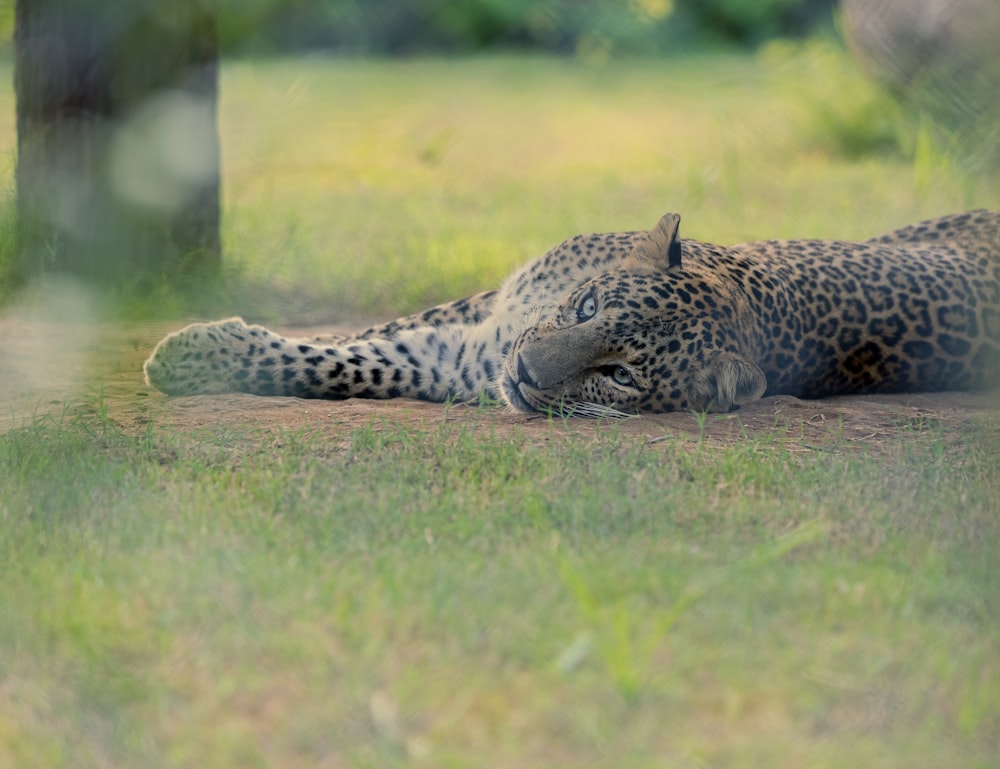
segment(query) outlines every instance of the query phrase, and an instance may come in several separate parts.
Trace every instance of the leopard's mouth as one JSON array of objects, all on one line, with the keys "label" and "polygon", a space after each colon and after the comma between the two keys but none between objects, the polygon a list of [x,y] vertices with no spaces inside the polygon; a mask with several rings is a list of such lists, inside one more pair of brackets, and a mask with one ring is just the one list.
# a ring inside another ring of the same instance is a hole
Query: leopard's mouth
[{"label": "leopard's mouth", "polygon": [[514,378],[508,371],[504,371],[500,385],[500,388],[504,399],[515,411],[531,413],[538,411],[527,398],[524,391],[525,385]]},{"label": "leopard's mouth", "polygon": [[547,413],[554,416],[604,419],[623,419],[635,416],[635,412],[622,411],[613,406],[582,402],[562,402],[557,405],[545,402],[536,396],[537,406],[530,401],[534,390],[524,382],[520,382],[505,371],[500,384],[500,389],[507,404],[516,411],[527,413]]}]

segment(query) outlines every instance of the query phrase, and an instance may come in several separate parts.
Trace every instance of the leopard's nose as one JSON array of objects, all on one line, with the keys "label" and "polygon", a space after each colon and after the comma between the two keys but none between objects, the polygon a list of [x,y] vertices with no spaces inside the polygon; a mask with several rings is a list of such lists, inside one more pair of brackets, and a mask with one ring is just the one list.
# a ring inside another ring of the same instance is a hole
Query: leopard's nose
[{"label": "leopard's nose", "polygon": [[538,389],[537,384],[529,373],[522,356],[518,353],[517,362],[517,373],[519,382],[525,384],[534,389]]}]

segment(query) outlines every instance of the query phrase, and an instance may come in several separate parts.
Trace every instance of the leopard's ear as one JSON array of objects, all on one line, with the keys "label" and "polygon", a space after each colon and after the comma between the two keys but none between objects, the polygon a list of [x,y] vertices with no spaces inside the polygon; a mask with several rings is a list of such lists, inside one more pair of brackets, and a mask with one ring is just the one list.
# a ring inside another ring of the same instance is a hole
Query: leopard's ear
[{"label": "leopard's ear", "polygon": [[682,247],[679,232],[680,215],[673,213],[667,213],[660,219],[655,228],[639,238],[627,260],[626,269],[633,269],[637,271],[646,271],[667,270],[681,266],[682,260]]}]

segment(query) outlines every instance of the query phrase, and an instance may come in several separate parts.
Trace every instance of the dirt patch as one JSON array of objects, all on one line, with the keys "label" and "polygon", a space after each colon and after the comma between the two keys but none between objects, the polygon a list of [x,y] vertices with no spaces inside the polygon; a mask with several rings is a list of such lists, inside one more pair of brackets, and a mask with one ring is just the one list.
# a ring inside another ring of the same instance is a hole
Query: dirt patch
[{"label": "dirt patch", "polygon": [[[766,398],[733,414],[701,416],[685,413],[646,416],[624,420],[556,420],[493,409],[428,404],[412,401],[319,401],[285,397],[260,397],[240,394],[167,398],[144,384],[140,364],[164,334],[179,327],[179,323],[124,326],[101,324],[82,325],[0,317],[0,432],[41,419],[66,419],[101,412],[129,433],[140,433],[152,425],[187,431],[247,426],[268,430],[316,430],[338,444],[357,428],[384,429],[399,426],[430,431],[445,423],[460,423],[496,436],[519,434],[541,443],[566,434],[590,441],[611,430],[653,443],[673,440],[706,441],[713,445],[727,445],[766,435],[796,450],[882,450],[899,442],[931,438],[949,443],[961,441],[970,430],[985,430],[1000,442],[1000,394],[937,393],[910,395],[840,397],[810,402],[786,396]],[[289,336],[349,332],[352,327],[281,329]]]}]

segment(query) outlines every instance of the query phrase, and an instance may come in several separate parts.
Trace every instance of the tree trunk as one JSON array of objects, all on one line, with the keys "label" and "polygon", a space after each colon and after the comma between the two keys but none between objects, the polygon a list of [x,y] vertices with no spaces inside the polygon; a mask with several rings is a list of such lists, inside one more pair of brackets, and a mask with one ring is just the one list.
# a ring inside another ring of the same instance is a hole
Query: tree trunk
[{"label": "tree trunk", "polygon": [[136,286],[179,275],[193,268],[216,270],[220,259],[219,144],[216,118],[218,57],[214,12],[205,0],[16,0],[15,54],[18,148],[16,175],[22,274],[68,273],[112,285]]}]

